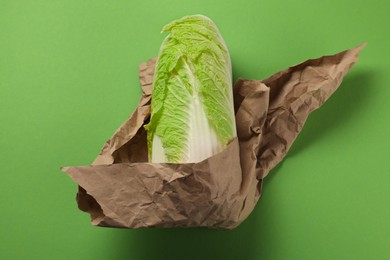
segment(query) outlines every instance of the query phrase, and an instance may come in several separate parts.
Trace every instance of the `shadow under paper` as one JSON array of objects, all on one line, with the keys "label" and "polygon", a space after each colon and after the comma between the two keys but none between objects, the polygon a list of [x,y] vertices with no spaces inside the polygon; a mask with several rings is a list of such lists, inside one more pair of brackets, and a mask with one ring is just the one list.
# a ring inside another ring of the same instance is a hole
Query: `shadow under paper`
[{"label": "shadow under paper", "polygon": [[[204,228],[174,228],[168,229],[150,228],[134,230],[123,230],[117,235],[118,254],[122,259],[125,255],[128,259],[161,259],[180,260],[184,259],[188,260],[193,259],[222,259],[226,260],[233,259],[252,259],[257,246],[255,237],[261,235],[258,229],[259,218],[260,212],[254,210],[248,218],[238,227],[232,230],[215,230]],[[266,214],[272,214],[272,211]]]}]

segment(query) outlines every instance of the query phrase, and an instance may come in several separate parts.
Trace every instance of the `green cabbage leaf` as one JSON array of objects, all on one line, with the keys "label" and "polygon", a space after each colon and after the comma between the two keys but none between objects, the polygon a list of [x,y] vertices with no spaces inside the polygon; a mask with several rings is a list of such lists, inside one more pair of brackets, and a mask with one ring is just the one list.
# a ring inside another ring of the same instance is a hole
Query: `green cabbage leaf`
[{"label": "green cabbage leaf", "polygon": [[230,141],[236,137],[236,131],[232,90],[232,80],[231,63],[228,49],[216,25],[208,18],[202,15],[191,15],[174,21],[163,27],[163,32],[169,33],[161,45],[155,69],[152,94],[150,122],[146,125],[149,157],[149,162],[189,163],[201,161],[223,150]]}]

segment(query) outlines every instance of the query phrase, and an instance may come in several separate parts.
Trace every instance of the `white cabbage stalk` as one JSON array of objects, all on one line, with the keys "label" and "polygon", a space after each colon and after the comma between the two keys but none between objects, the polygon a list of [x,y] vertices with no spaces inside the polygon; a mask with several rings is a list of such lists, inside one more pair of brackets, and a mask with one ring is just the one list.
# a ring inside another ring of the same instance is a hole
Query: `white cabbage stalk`
[{"label": "white cabbage stalk", "polygon": [[231,140],[236,137],[236,133],[232,89],[232,78],[230,56],[226,45],[215,24],[208,18],[202,15],[185,16],[168,24],[163,28],[163,32],[170,32],[162,44],[156,64],[153,85],[150,122],[145,127],[147,134],[149,157],[150,162],[188,163],[201,161],[223,150]]}]

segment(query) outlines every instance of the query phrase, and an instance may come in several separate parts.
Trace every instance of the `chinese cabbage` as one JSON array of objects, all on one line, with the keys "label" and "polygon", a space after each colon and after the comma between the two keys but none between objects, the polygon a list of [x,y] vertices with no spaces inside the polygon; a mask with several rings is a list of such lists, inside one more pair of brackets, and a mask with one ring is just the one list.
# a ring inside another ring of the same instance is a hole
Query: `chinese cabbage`
[{"label": "chinese cabbage", "polygon": [[201,161],[223,150],[230,141],[236,137],[236,132],[232,91],[232,77],[230,56],[226,45],[215,24],[208,18],[202,15],[191,15],[174,21],[163,27],[163,32],[169,33],[161,45],[155,69],[153,84],[150,121],[146,126],[149,158],[149,162],[189,163]]}]

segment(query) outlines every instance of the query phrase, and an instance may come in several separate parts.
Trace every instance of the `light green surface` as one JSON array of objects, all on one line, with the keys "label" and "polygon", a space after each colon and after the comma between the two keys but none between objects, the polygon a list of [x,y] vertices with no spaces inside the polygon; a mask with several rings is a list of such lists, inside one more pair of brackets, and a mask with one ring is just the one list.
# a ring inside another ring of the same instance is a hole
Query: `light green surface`
[{"label": "light green surface", "polygon": [[[390,109],[390,62],[389,1],[303,1],[216,1],[118,1],[0,0],[0,214],[0,259],[390,259],[390,161],[389,157]],[[76,185],[58,169],[63,165],[87,165],[94,159],[103,144],[134,109],[140,96],[137,69],[139,63],[157,55],[163,36],[159,33],[163,25],[176,18],[193,13],[201,13],[211,17],[218,26],[231,52],[234,76],[261,79],[277,71],[306,59],[334,53],[368,42],[357,65],[345,79],[341,87],[320,110],[313,113],[284,162],[275,169],[265,181],[264,192],[255,210],[241,226],[231,232],[202,229],[140,230],[126,230],[99,228],[90,225],[88,215],[78,210],[75,201]]]}]

